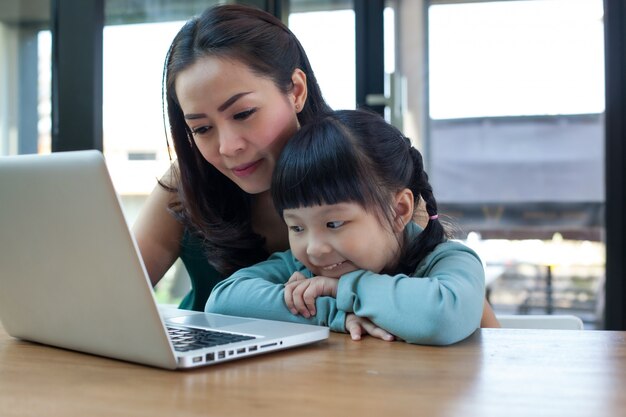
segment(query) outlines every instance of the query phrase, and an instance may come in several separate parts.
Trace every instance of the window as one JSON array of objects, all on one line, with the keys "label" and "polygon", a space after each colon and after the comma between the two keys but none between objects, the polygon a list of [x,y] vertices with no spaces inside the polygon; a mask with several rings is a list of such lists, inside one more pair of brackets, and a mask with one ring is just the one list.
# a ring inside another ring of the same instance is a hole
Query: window
[{"label": "window", "polygon": [[430,71],[430,117],[434,119],[457,119],[461,118],[533,115],[596,114],[604,111],[604,82],[603,9],[601,0],[533,0],[460,4],[434,5],[429,9]]},{"label": "window", "polygon": [[[350,8],[334,10],[318,10],[308,11],[295,8],[289,16],[288,25],[300,41],[311,63],[324,97],[330,106],[335,109],[352,109],[356,108],[355,75],[355,32],[354,11]],[[318,30],[321,26],[329,28],[329,30]],[[346,6],[351,7],[351,3]]]},{"label": "window", "polygon": [[496,309],[511,309],[524,313],[569,311],[579,315],[588,322],[599,322],[604,268],[603,220],[604,190],[604,80],[603,5],[602,0],[533,0],[439,4],[434,0],[428,10],[429,135],[428,144],[431,179],[439,199],[441,211],[450,215],[461,237],[478,250],[486,263],[492,298]]},{"label": "window", "polygon": [[0,5],[0,155],[49,152],[50,134],[50,68],[49,1],[21,0],[5,0]]},{"label": "window", "polygon": [[[167,51],[176,33],[189,18],[210,6],[212,2],[189,0],[159,4],[149,1],[107,0],[105,4],[105,25],[103,35],[103,149],[115,188],[119,195],[129,224],[133,224],[145,200],[156,184],[156,179],[161,177],[169,167],[170,161],[166,141],[169,130],[162,106],[162,82],[163,68]],[[154,289],[158,301],[164,303],[178,303],[187,292],[189,284],[183,264],[178,260]]]},{"label": "window", "polygon": [[170,163],[165,134],[170,131],[164,124],[161,90],[163,69],[166,54],[172,40],[184,21],[116,25],[105,26],[103,36],[103,148],[115,187],[123,202],[127,218],[132,225],[145,199],[157,183],[154,179],[162,177]]}]

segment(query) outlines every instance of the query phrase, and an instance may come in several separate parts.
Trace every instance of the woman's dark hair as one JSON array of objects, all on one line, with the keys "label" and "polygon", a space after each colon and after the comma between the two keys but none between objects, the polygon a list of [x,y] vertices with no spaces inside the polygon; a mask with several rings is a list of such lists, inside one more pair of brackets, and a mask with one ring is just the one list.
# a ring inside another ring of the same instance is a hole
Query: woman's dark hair
[{"label": "woman's dark hair", "polygon": [[183,26],[174,39],[167,54],[164,70],[165,98],[172,139],[179,167],[177,187],[162,183],[165,188],[178,194],[178,200],[169,207],[187,229],[192,231],[202,240],[208,260],[220,273],[227,274],[266,258],[267,254],[263,247],[265,238],[253,232],[251,222],[251,197],[206,161],[195,146],[178,101],[175,86],[177,75],[200,59],[209,56],[232,59],[242,63],[259,76],[272,80],[279,90],[286,94],[293,89],[292,74],[297,67],[305,73],[307,84],[307,99],[298,116],[300,124],[307,124],[317,113],[330,111],[324,100],[305,52],[296,37],[279,19],[259,9],[238,5],[222,5],[207,9],[201,15],[190,20]]},{"label": "woman's dark hair", "polygon": [[[414,196],[414,206],[416,210],[420,199],[424,200],[429,217],[437,215],[437,204],[424,167],[421,154],[399,130],[389,124],[379,115],[361,110],[343,110],[322,116],[302,128],[286,145],[278,160],[273,174],[271,190],[275,207],[281,215],[285,209],[349,202],[357,203],[369,212],[373,211],[392,226],[394,216],[391,199],[396,192],[406,188],[410,189]],[[406,227],[397,272],[412,273],[422,259],[447,237],[443,225],[436,219],[430,219],[424,230],[416,239],[408,240]]]}]

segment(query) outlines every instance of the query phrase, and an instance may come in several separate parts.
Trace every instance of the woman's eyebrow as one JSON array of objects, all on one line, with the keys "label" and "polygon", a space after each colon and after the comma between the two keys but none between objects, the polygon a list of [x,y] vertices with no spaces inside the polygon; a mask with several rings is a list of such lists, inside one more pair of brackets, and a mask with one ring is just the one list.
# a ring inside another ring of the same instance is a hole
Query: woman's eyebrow
[{"label": "woman's eyebrow", "polygon": [[[244,92],[236,94],[226,100],[223,104],[218,107],[218,111],[221,112],[225,111],[227,109],[242,97],[253,92],[249,91],[248,92]],[[196,119],[207,118],[207,115],[204,113],[193,113],[191,114],[185,114],[184,117],[187,120],[192,120]]]},{"label": "woman's eyebrow", "polygon": [[249,92],[245,92],[239,93],[234,95],[228,99],[221,105],[218,107],[218,111],[221,112],[225,111],[228,108],[232,105],[238,100],[242,97],[246,95],[251,93],[251,91],[247,91]]},{"label": "woman's eyebrow", "polygon": [[197,113],[195,114],[185,114],[184,117],[187,120],[191,120],[205,118],[207,117],[206,114],[202,113]]}]

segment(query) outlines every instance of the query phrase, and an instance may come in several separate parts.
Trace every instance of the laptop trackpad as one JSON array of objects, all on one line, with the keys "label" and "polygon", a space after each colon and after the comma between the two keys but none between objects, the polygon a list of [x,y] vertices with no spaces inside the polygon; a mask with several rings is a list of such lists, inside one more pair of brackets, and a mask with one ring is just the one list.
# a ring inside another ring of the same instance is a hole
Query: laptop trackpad
[{"label": "laptop trackpad", "polygon": [[244,318],[229,316],[224,316],[216,314],[197,313],[180,317],[170,317],[166,319],[168,323],[202,327],[217,328],[232,326],[252,321],[252,320]]}]

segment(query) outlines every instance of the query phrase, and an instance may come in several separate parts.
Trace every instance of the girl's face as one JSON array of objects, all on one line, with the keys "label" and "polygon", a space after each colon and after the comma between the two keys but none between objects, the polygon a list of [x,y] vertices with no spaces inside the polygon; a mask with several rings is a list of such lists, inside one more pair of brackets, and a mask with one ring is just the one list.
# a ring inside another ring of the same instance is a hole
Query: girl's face
[{"label": "girl's face", "polygon": [[203,57],[180,73],[175,82],[175,90],[186,122],[193,135],[194,144],[207,161],[246,192],[256,194],[269,190],[273,171],[276,161],[286,142],[298,130],[297,110],[301,109],[306,97],[306,76],[298,69],[293,74],[294,89],[286,95],[278,89],[272,80],[254,74],[247,66],[236,60],[212,57]]},{"label": "girl's face", "polygon": [[283,217],[289,229],[289,241],[294,256],[299,260],[316,276],[338,278],[349,272],[362,269],[378,273],[395,265],[398,259],[401,228],[394,231],[387,221],[381,221],[380,216],[369,212],[356,203],[342,203],[338,204],[315,206],[284,210]]}]

